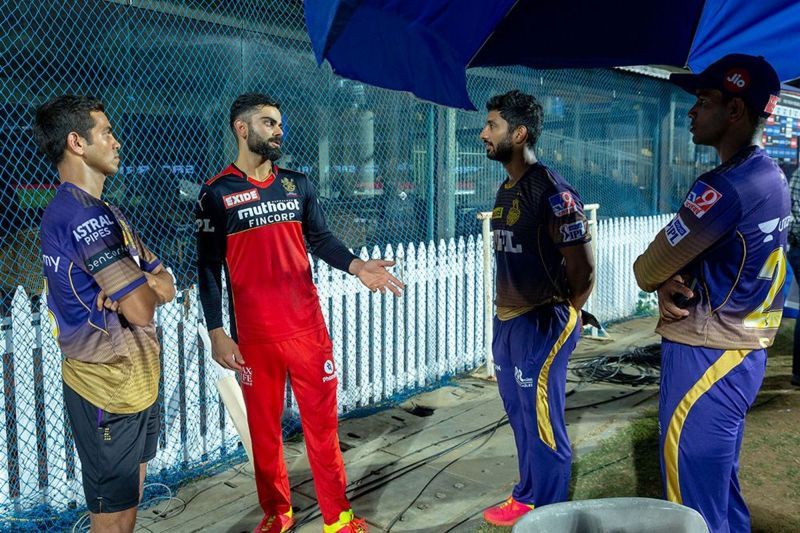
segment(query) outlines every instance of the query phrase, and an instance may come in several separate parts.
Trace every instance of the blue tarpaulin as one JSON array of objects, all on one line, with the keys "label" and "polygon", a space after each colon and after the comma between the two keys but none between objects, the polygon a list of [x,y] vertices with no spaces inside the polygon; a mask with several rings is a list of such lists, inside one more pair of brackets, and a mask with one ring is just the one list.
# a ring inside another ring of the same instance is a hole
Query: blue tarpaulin
[{"label": "blue tarpaulin", "polygon": [[794,0],[679,0],[664,2],[578,0],[558,2],[535,0],[305,0],[307,29],[318,61],[328,60],[336,74],[380,87],[408,91],[425,100],[455,107],[474,109],[466,89],[466,68],[480,66],[523,65],[538,68],[581,68],[638,65],[671,65],[699,71],[725,54],[735,52],[762,55],[773,64],[784,82],[800,77],[800,1]]}]

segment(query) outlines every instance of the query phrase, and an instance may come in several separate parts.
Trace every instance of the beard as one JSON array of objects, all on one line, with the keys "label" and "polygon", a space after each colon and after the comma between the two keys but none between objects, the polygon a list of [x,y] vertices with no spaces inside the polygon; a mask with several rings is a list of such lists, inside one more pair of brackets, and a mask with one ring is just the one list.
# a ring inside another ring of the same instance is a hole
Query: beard
[{"label": "beard", "polygon": [[508,136],[495,145],[493,151],[487,148],[487,158],[503,163],[507,163],[512,159],[513,151],[510,134]]},{"label": "beard", "polygon": [[282,156],[281,146],[274,147],[269,144],[271,142],[280,142],[280,137],[272,137],[268,139],[261,137],[254,133],[252,133],[247,139],[247,144],[250,151],[259,155],[270,161],[275,162]]}]

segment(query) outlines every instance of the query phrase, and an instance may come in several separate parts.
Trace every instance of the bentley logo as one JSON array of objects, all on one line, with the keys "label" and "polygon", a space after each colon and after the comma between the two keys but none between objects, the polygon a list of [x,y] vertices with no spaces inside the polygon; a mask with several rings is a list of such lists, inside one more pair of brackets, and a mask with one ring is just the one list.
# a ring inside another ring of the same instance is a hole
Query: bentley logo
[{"label": "bentley logo", "polygon": [[293,180],[293,179],[285,177],[281,180],[281,183],[286,192],[291,193],[296,191],[296,185]]}]

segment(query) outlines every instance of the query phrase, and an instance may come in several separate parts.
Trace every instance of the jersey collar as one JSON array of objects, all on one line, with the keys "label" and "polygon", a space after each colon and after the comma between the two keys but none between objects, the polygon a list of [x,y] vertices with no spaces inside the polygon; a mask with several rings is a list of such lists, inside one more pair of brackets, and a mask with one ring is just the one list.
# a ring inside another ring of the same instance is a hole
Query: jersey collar
[{"label": "jersey collar", "polygon": [[247,176],[245,172],[233,163],[232,162],[228,169],[232,175],[235,175],[240,178],[259,188],[265,189],[273,184],[279,171],[278,167],[273,162],[272,171],[269,177],[262,182],[255,179],[249,176]]}]

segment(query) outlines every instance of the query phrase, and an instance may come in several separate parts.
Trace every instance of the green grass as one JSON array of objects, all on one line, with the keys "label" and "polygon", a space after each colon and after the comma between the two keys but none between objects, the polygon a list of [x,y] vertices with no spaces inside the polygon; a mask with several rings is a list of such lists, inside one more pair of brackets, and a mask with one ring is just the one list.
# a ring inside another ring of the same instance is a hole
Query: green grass
[{"label": "green grass", "polygon": [[650,409],[611,437],[601,442],[597,448],[588,454],[574,458],[572,471],[571,499],[578,500],[613,497],[624,497],[633,496],[657,498],[661,496],[661,491],[657,413]]},{"label": "green grass", "polygon": [[[789,385],[791,366],[793,320],[785,320],[769,353],[767,374],[757,400],[747,417],[745,434],[740,461],[740,477],[743,493],[751,512],[753,533],[776,533],[800,530],[800,456],[800,432],[796,423],[800,412],[800,390]],[[649,410],[607,439],[599,443],[596,449],[584,455],[574,457],[570,498],[574,500],[631,496],[661,498],[657,413],[653,410]],[[509,533],[511,528],[495,527],[484,523],[476,529],[476,533]]]}]

